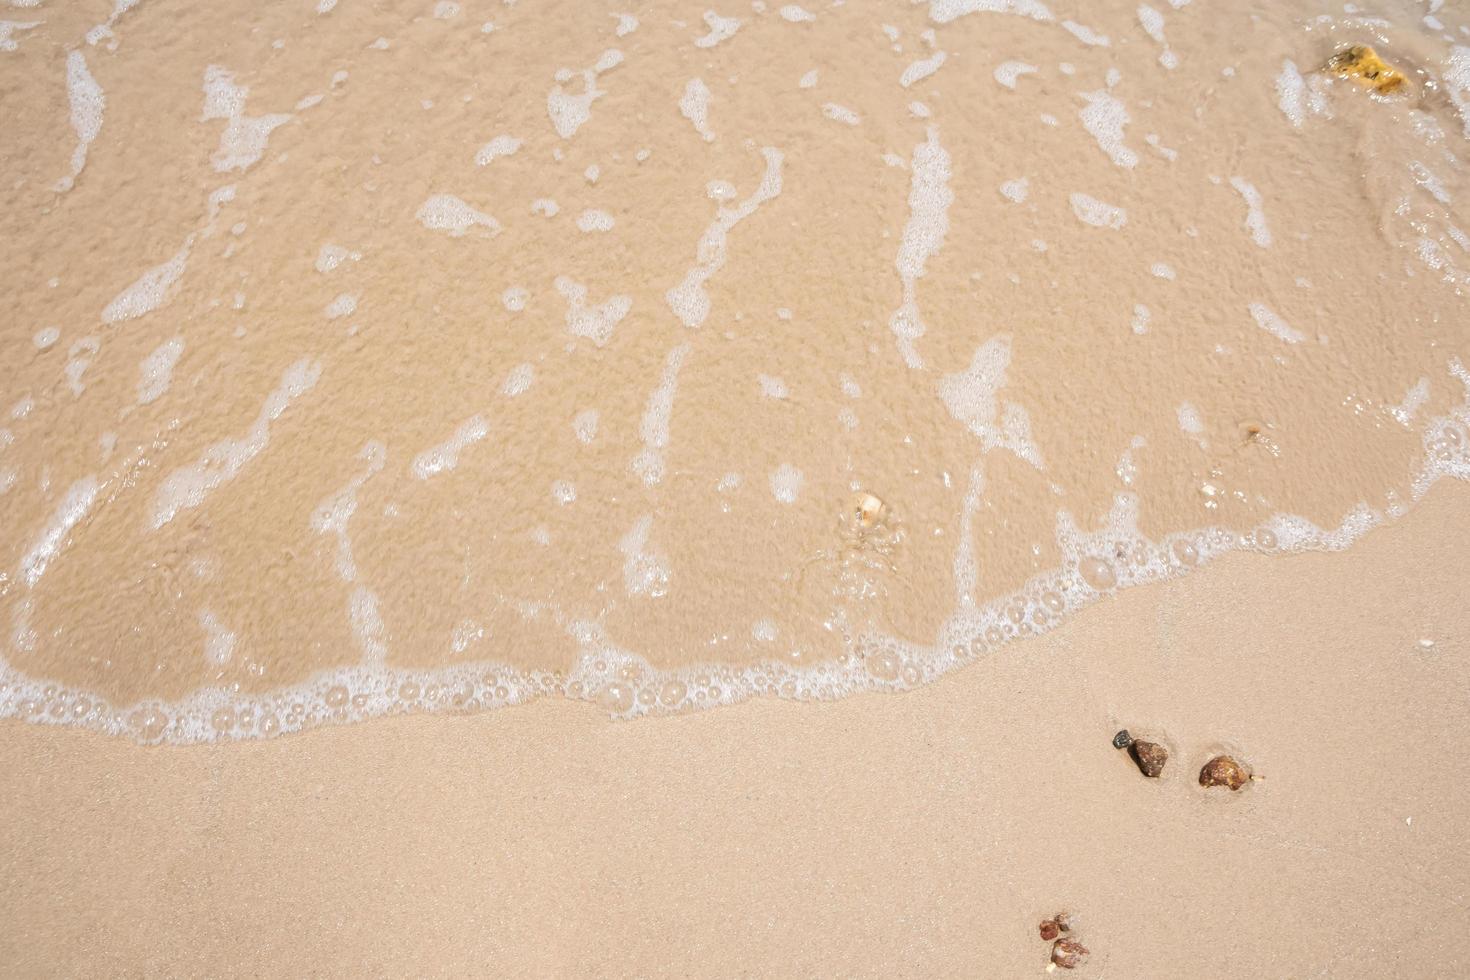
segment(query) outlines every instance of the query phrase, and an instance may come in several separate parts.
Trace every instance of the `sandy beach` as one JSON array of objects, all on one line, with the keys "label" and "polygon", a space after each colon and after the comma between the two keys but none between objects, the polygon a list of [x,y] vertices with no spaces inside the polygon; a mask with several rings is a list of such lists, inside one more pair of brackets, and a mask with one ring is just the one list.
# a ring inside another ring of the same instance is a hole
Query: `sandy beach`
[{"label": "sandy beach", "polygon": [[[1470,314],[1470,22],[1465,5],[1434,0],[961,0],[590,4],[577,0],[0,0],[0,842],[0,977],[209,976],[1404,978],[1470,978]],[[1233,788],[1201,785],[1204,769],[1235,773]]]},{"label": "sandy beach", "polygon": [[[1234,555],[1183,581],[1126,592],[1057,630],[918,691],[810,705],[763,700],[694,715],[619,723],[590,705],[551,701],[478,716],[393,719],[256,743],[169,749],[8,722],[0,731],[0,820],[4,821],[0,956],[11,975],[1043,976],[1048,954],[1036,922],[1066,908],[1094,956],[1077,977],[1453,977],[1470,970],[1462,936],[1470,926],[1470,786],[1462,776],[1470,732],[1465,594],[1470,585],[1470,489],[1443,486],[1399,525],[1372,533],[1351,552],[1291,558]],[[1121,727],[1160,736],[1173,753],[1163,779],[1148,782],[1108,741]],[[1230,747],[1263,778],[1235,795],[1195,785],[1198,767],[1216,746]]]}]

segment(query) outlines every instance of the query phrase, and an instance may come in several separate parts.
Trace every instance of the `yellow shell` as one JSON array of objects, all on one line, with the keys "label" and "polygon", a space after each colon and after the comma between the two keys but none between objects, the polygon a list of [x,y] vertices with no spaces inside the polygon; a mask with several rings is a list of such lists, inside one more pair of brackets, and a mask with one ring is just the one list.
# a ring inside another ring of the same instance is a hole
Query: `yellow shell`
[{"label": "yellow shell", "polygon": [[1335,54],[1322,69],[1348,79],[1379,94],[1390,94],[1399,90],[1404,86],[1406,79],[1402,73],[1384,61],[1371,46],[1355,45]]}]

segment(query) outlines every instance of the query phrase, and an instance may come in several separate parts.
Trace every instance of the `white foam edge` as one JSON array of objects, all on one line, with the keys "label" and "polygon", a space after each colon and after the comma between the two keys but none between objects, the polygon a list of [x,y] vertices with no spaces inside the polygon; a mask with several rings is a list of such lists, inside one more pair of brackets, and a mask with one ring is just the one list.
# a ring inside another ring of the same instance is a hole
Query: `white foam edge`
[{"label": "white foam edge", "polygon": [[[656,693],[673,684],[687,693],[675,703],[633,697],[630,707],[609,713],[620,719],[664,715],[742,702],[762,695],[802,701],[833,700],[867,692],[896,692],[921,686],[990,655],[1016,640],[1047,633],[1077,612],[1124,589],[1180,577],[1234,551],[1259,551],[1278,555],[1345,550],[1371,530],[1399,518],[1407,507],[1381,512],[1360,503],[1328,530],[1298,515],[1276,514],[1247,535],[1217,525],[1171,533],[1154,542],[1135,531],[1136,496],[1120,492],[1103,528],[1084,533],[1064,514],[1058,517],[1058,539],[1066,559],[1060,567],[1034,576],[1018,591],[954,613],[938,630],[932,646],[880,636],[850,637],[848,657],[802,665],[772,659],[742,666],[705,663],[663,670],[606,639],[595,624],[570,624],[583,650],[569,672],[521,672],[499,661],[482,660],[433,669],[349,666],[319,672],[300,683],[267,693],[241,694],[219,687],[202,688],[172,703],[150,698],[116,708],[89,692],[23,674],[0,658],[0,719],[16,718],[36,724],[67,725],[147,743],[190,744],[273,737],[321,726],[410,713],[459,714],[522,704],[546,695],[594,701],[613,684]],[[1470,481],[1470,405],[1470,400],[1429,421],[1421,432],[1424,454],[1409,488],[1416,502],[1444,477]],[[1103,589],[1089,587],[1079,570],[1081,561],[1101,555],[1138,554],[1137,561],[1112,560],[1117,584]],[[249,730],[217,731],[212,721],[220,711],[249,712],[256,721]],[[894,679],[881,679],[868,668],[869,658],[884,652],[896,655],[901,670]],[[1470,391],[1470,372],[1455,360],[1450,369]],[[151,714],[168,718],[161,727],[140,729]],[[345,690],[346,704],[329,707],[329,695]],[[411,700],[400,696],[406,684],[424,693]],[[1275,536],[1274,547],[1261,545],[1262,529]],[[1194,549],[1192,562],[1180,558],[1186,546]]]}]

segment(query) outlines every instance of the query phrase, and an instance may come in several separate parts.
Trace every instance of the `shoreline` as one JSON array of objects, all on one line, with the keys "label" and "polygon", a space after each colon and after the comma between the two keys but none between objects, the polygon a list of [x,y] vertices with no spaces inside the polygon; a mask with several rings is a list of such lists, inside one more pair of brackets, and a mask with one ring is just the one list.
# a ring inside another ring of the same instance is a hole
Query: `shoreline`
[{"label": "shoreline", "polygon": [[[1182,579],[1130,589],[1061,626],[914,691],[806,704],[766,699],[665,718],[615,722],[591,704],[545,699],[511,710],[459,716],[401,716],[263,741],[172,748],[11,721],[0,724],[0,813],[8,825],[0,957],[18,973],[427,973],[734,975],[772,971],[888,975],[1042,975],[1047,957],[1035,923],[1062,908],[1076,914],[1093,959],[1074,976],[1447,975],[1470,969],[1470,954],[1437,939],[1468,929],[1470,789],[1458,775],[1470,734],[1466,615],[1470,489],[1449,481],[1393,525],[1371,532],[1347,551],[1277,558],[1233,553]],[[1200,790],[1192,776],[1215,746],[1229,746],[1266,778],[1232,797]],[[1172,752],[1163,779],[1147,782],[1109,742],[1120,727],[1164,741]]]}]

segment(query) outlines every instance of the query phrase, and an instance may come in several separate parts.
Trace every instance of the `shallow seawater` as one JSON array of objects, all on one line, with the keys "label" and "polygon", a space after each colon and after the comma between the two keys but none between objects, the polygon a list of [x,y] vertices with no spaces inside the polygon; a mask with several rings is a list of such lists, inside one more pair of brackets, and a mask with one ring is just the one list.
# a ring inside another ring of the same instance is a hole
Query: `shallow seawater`
[{"label": "shallow seawater", "polygon": [[[1410,507],[1440,476],[1470,476],[1470,213],[1470,16],[1446,3],[1043,3],[1036,0],[617,6],[531,2],[212,4],[119,0],[12,9],[1,24],[0,275],[0,715],[174,742],[251,737],[404,711],[476,711],[550,695],[595,700],[618,716],[688,711],[761,694],[806,699],[916,686],[1041,631],[1120,588],[1181,574],[1225,551],[1339,548]],[[1368,43],[1406,79],[1387,95],[1321,69],[1335,51]]]}]

